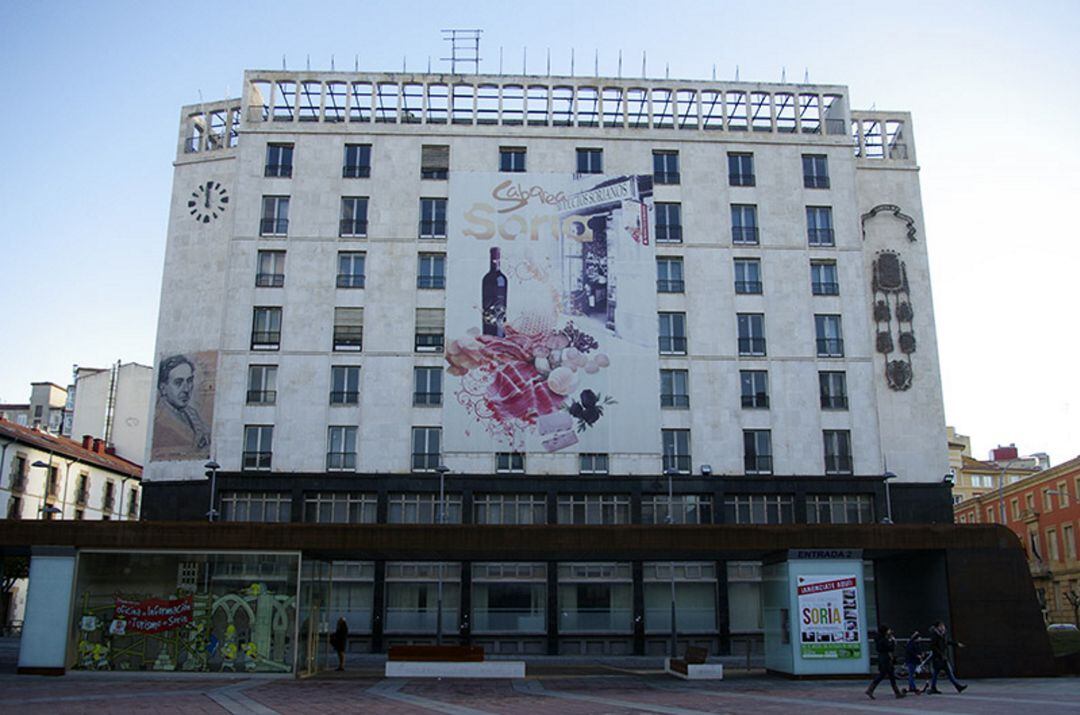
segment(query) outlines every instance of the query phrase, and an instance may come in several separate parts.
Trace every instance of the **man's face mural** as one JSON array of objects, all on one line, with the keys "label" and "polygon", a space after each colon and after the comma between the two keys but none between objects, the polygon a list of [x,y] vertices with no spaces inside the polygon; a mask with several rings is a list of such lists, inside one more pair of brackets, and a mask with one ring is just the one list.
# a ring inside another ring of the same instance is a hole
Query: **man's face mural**
[{"label": "man's face mural", "polygon": [[170,371],[165,382],[159,387],[162,395],[170,404],[179,409],[183,409],[189,404],[193,388],[194,372],[192,366],[186,363],[181,363]]}]

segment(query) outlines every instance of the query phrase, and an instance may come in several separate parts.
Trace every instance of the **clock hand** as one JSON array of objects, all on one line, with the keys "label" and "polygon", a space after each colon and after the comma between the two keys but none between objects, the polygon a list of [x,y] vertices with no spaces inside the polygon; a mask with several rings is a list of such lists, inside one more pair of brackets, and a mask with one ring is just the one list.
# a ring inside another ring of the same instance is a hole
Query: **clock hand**
[{"label": "clock hand", "polygon": [[205,208],[209,209],[210,205],[210,194],[208,186],[205,192]]}]

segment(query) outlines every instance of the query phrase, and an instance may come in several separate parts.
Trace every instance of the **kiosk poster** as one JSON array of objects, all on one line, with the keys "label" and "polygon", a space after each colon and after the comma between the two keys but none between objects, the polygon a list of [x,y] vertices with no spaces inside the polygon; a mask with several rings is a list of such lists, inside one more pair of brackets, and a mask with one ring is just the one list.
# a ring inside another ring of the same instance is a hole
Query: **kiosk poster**
[{"label": "kiosk poster", "polygon": [[652,176],[458,172],[451,175],[448,221],[446,323],[447,398],[444,402],[444,452],[640,453],[659,450],[659,428],[654,389],[641,384],[658,374],[655,252],[652,234]]},{"label": "kiosk poster", "polygon": [[861,636],[856,575],[838,576],[798,576],[797,591],[799,613],[801,654],[803,658],[852,659],[861,657]]}]

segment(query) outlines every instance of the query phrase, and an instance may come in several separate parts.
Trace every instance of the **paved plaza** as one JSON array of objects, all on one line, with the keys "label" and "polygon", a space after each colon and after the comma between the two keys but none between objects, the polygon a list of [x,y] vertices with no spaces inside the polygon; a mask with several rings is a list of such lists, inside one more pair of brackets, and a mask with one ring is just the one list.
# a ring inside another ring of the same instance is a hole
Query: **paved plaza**
[{"label": "paved plaza", "polygon": [[243,677],[172,674],[72,673],[61,678],[0,675],[0,711],[25,713],[142,712],[167,713],[241,713],[255,715],[318,713],[381,713],[469,715],[496,713],[570,715],[660,713],[666,715],[693,715],[697,713],[752,713],[759,715],[806,712],[925,713],[965,713],[985,715],[1038,712],[1042,715],[1080,713],[1080,678],[971,681],[969,690],[960,696],[950,688],[942,695],[925,695],[896,700],[885,685],[874,702],[864,696],[865,681],[792,681],[752,672],[734,674],[723,681],[692,683],[676,680],[656,671],[624,672],[605,666],[554,669],[519,681],[415,680],[389,680],[366,674],[337,674],[298,680],[291,677]]}]

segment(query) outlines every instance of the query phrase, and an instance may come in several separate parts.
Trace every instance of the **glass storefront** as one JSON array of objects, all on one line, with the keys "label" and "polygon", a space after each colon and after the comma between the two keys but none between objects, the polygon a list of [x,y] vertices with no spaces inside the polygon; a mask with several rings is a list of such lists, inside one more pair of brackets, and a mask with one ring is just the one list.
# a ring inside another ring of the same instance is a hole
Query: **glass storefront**
[{"label": "glass storefront", "polygon": [[441,583],[442,613],[442,633],[458,633],[461,571],[461,563],[429,562],[387,562],[386,567],[385,587],[386,603],[385,632],[390,633],[436,634],[438,627],[438,604]]},{"label": "glass storefront", "polygon": [[472,565],[472,631],[478,634],[542,634],[546,629],[547,566],[543,563],[477,563]]},{"label": "glass storefront", "polygon": [[79,553],[72,629],[74,668],[93,670],[215,671],[232,672],[292,672],[295,660],[297,595],[300,556],[296,553],[199,553],[86,551]]},{"label": "glass storefront", "polygon": [[644,567],[645,627],[647,633],[662,633],[671,631],[672,569],[674,568],[676,619],[676,628],[679,633],[712,633],[717,631],[716,566],[714,562],[645,562]]},{"label": "glass storefront", "polygon": [[630,633],[632,629],[633,608],[632,604],[633,590],[631,565],[627,563],[561,563],[558,568],[559,633]]}]

